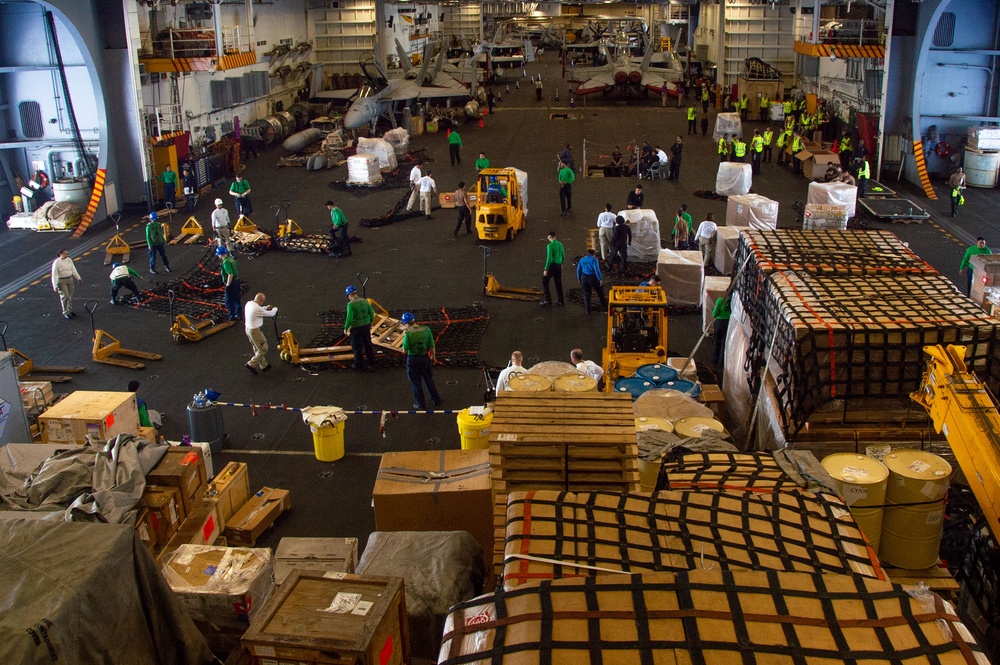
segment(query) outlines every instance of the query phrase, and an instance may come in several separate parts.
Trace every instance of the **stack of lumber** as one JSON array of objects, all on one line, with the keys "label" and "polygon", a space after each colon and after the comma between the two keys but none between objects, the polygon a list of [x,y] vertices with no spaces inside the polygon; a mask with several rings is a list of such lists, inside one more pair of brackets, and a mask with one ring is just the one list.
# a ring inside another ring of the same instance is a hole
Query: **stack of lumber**
[{"label": "stack of lumber", "polygon": [[490,461],[495,499],[494,527],[497,536],[494,551],[497,569],[502,562],[506,522],[507,494],[512,491],[531,490],[582,491],[587,490],[630,491],[639,489],[638,465],[633,406],[629,396],[616,394],[551,392],[531,393],[501,392],[497,398],[490,430]]}]

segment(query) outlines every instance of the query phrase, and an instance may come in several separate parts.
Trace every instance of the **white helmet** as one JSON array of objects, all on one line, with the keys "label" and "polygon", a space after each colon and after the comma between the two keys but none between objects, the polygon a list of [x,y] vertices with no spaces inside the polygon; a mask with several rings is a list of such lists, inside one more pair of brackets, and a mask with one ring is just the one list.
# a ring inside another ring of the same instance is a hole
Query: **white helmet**
[{"label": "white helmet", "polygon": [[223,205],[224,201],[220,198],[216,198],[214,202],[214,203],[216,206]]}]

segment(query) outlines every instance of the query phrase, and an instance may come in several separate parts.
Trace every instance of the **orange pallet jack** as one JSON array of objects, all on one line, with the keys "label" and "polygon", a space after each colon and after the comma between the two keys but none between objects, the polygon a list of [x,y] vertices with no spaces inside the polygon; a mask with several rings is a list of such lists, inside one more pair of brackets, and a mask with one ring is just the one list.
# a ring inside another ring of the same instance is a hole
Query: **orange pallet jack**
[{"label": "orange pallet jack", "polygon": [[174,321],[170,330],[174,341],[179,342],[183,341],[198,342],[211,335],[236,325],[234,321],[224,321],[217,323],[211,319],[193,322],[184,314],[178,314],[175,319],[173,312],[173,306],[175,295],[173,290],[169,290],[168,294],[170,318]]},{"label": "orange pallet jack", "polygon": [[14,348],[8,348],[5,337],[8,327],[8,323],[0,320],[0,337],[2,341],[4,350],[10,353],[17,371],[19,380],[32,381],[47,381],[51,383],[63,383],[71,381],[72,377],[63,374],[84,372],[85,368],[77,366],[45,366],[35,365],[30,357]]}]

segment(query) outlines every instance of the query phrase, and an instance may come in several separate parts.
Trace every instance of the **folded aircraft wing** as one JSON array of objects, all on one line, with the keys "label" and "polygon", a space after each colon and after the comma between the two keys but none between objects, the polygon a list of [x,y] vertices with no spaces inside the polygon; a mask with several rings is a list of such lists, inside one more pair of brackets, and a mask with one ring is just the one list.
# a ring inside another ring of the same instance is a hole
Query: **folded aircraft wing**
[{"label": "folded aircraft wing", "polygon": [[581,95],[589,94],[602,91],[612,87],[616,84],[615,83],[611,72],[605,72],[597,75],[579,84],[576,90],[576,94]]}]

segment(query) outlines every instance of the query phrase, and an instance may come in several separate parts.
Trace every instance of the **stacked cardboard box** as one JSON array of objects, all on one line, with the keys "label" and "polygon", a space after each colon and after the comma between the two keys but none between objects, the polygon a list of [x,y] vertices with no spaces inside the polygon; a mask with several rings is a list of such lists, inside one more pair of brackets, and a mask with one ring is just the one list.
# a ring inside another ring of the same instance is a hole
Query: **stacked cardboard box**
[{"label": "stacked cardboard box", "polygon": [[235,513],[225,527],[225,536],[230,544],[241,545],[249,547],[256,543],[257,539],[276,521],[278,516],[291,508],[290,494],[288,490],[265,487],[252,495],[242,508]]},{"label": "stacked cardboard box", "polygon": [[663,289],[667,295],[668,303],[672,306],[696,306],[701,304],[701,287],[704,274],[704,268],[702,256],[699,251],[678,251],[670,249],[661,249],[657,261],[657,273],[661,280]]},{"label": "stacked cardboard box", "polygon": [[722,275],[732,275],[735,266],[734,262],[739,242],[740,231],[749,230],[749,226],[735,226],[727,225],[718,227],[715,253],[714,260],[714,268]]},{"label": "stacked cardboard box", "polygon": [[218,499],[221,518],[228,524],[231,520],[232,516],[244,506],[249,499],[250,489],[248,467],[246,463],[229,462],[208,485],[206,492],[207,497]]},{"label": "stacked cardboard box", "polygon": [[749,227],[762,230],[773,229],[777,228],[777,220],[779,209],[779,203],[766,197],[756,194],[745,194],[728,196],[725,226]]},{"label": "stacked cardboard box", "polygon": [[160,462],[146,476],[147,483],[156,486],[173,487],[179,490],[181,504],[185,515],[190,514],[196,501],[205,493],[206,485],[205,469],[199,449],[194,448],[172,448],[167,450]]},{"label": "stacked cardboard box", "polygon": [[134,392],[120,392],[77,391],[68,395],[39,416],[39,424],[42,434],[42,441],[46,443],[66,443],[85,444],[88,435],[93,435],[103,442],[120,434],[137,434],[139,426],[138,412]]},{"label": "stacked cardboard box", "polygon": [[175,487],[147,485],[140,500],[139,505],[147,511],[154,547],[160,547],[166,545],[176,532],[187,515],[181,496],[181,490]]}]

